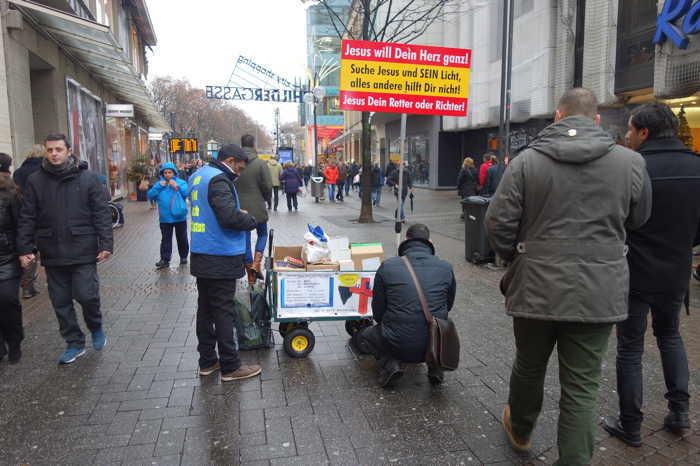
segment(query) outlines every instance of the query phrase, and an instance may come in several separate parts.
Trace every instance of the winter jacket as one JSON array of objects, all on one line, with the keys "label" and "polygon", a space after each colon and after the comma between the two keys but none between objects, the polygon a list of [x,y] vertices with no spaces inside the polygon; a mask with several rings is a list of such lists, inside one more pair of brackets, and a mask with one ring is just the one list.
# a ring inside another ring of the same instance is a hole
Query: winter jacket
[{"label": "winter jacket", "polygon": [[[414,283],[401,257],[394,257],[384,261],[375,275],[372,306],[374,320],[381,325],[382,334],[389,346],[394,357],[402,361],[414,363],[424,361],[427,337],[427,326]],[[400,245],[399,256],[407,256],[414,269],[425,295],[431,314],[439,318],[446,319],[454,303],[456,291],[456,283],[451,264],[436,257],[433,245],[429,241],[419,240],[406,240]]]},{"label": "winter jacket", "polygon": [[475,168],[462,168],[459,173],[457,183],[457,187],[460,198],[463,198],[476,195],[477,191],[478,183],[478,177],[477,172]]},{"label": "winter jacket", "polygon": [[488,168],[492,165],[492,161],[488,159],[488,161],[482,163],[479,168],[479,186],[483,188],[485,186],[487,175]]},{"label": "winter jacket", "polygon": [[382,169],[379,167],[373,167],[372,172],[372,187],[376,189],[382,187],[384,183],[383,184],[384,180]]},{"label": "winter jacket", "polygon": [[15,185],[11,177],[6,174],[0,173],[0,281],[11,279],[19,277],[22,273],[18,258],[16,246],[16,235],[18,223],[19,211],[19,194]]},{"label": "winter jacket", "polygon": [[692,261],[692,247],[700,222],[700,157],[685,147],[681,141],[675,138],[655,140],[648,140],[639,147],[640,154],[644,157],[653,188],[652,212],[649,221],[640,229],[629,232],[628,244],[630,248],[628,258],[630,269],[630,287],[632,291],[677,294],[687,290]]},{"label": "winter jacket", "polygon": [[651,210],[651,186],[643,158],[638,154],[614,143],[610,136],[590,119],[582,116],[572,116],[546,127],[530,146],[511,161],[487,211],[486,224],[491,245],[500,256],[511,263],[502,282],[508,314],[518,317],[555,321],[609,323],[626,320],[629,276],[626,254],[626,229],[638,229],[647,221]]},{"label": "winter jacket", "polygon": [[504,164],[499,163],[497,164],[491,164],[487,171],[486,183],[485,184],[482,193],[483,196],[491,196],[496,193],[497,188],[501,181],[506,168]]},{"label": "winter jacket", "polygon": [[[402,193],[402,199],[405,200],[407,196],[409,188],[412,189],[413,187],[413,181],[411,171],[404,169],[403,174],[403,178],[402,182],[403,186]],[[401,170],[397,169],[392,172],[390,177],[387,180],[387,185],[394,188],[395,196],[398,192],[398,187],[400,175],[400,171]]]},{"label": "winter jacket", "polygon": [[244,147],[243,149],[248,157],[248,162],[245,168],[243,168],[235,182],[235,186],[239,197],[241,209],[249,212],[260,223],[265,223],[269,220],[266,206],[266,202],[270,200],[272,189],[272,182],[270,178],[270,173],[267,162],[258,158],[256,151],[252,148]]},{"label": "winter jacket", "polygon": [[[178,177],[179,173],[174,164],[170,162],[163,164],[160,170],[160,180],[153,185],[148,192],[148,200],[157,200],[159,211],[160,223],[166,223],[170,224],[183,222],[187,220],[187,211],[182,215],[177,216],[173,214],[172,207],[176,196],[180,196],[185,202],[189,194],[189,189],[186,181]],[[165,182],[163,171],[167,169],[172,170],[175,174],[174,180],[177,185],[177,190],[168,184],[162,187],[161,182]]]},{"label": "winter jacket", "polygon": [[337,167],[330,165],[324,169],[323,174],[324,175],[326,184],[336,184],[339,176],[338,169]]},{"label": "winter jacket", "polygon": [[271,185],[274,187],[280,187],[280,176],[283,170],[283,166],[274,159],[270,159],[267,163],[268,163],[268,167],[271,181]]},{"label": "winter jacket", "polygon": [[348,169],[346,166],[342,165],[338,168],[338,177],[337,182],[340,183],[345,183],[347,179],[348,173]]},{"label": "winter jacket", "polygon": [[[254,216],[242,212],[237,208],[236,191],[234,187],[235,174],[219,160],[212,160],[209,165],[222,171],[223,173],[214,177],[209,181],[207,199],[221,227],[226,229],[242,231],[250,231],[256,228],[258,221]],[[201,254],[191,252],[190,257],[190,274],[198,278],[209,279],[239,279],[245,274],[245,258],[244,254],[232,256]]]},{"label": "winter jacket", "polygon": [[294,193],[298,192],[300,187],[303,186],[303,181],[297,170],[293,167],[286,167],[282,173],[279,177],[279,179],[284,185],[284,193]]},{"label": "winter jacket", "polygon": [[98,253],[102,251],[113,252],[112,219],[103,187],[96,173],[78,168],[77,161],[71,157],[65,168],[59,169],[50,165],[46,159],[42,164],[41,169],[29,177],[22,193],[23,202],[21,207],[17,237],[17,249],[19,255],[31,254],[36,246],[40,252],[42,264],[47,267],[66,266],[95,263]]},{"label": "winter jacket", "polygon": [[39,170],[42,164],[43,158],[35,157],[31,157],[26,159],[22,164],[13,174],[13,178],[16,185],[21,191],[24,187],[26,183],[29,176]]}]

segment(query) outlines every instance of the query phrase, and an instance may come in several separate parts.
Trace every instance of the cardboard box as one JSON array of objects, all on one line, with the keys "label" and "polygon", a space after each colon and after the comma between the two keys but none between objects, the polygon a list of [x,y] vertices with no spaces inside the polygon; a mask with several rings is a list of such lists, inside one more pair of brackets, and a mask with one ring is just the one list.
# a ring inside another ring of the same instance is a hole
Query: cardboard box
[{"label": "cardboard box", "polygon": [[350,260],[342,260],[338,262],[340,271],[355,271],[354,261]]},{"label": "cardboard box", "polygon": [[345,237],[335,238],[330,240],[328,245],[331,255],[330,259],[334,262],[346,261],[351,260],[351,254],[349,242],[349,239]]},{"label": "cardboard box", "polygon": [[330,263],[306,264],[306,271],[338,271],[340,270],[338,262],[328,262]]},{"label": "cardboard box", "polygon": [[376,271],[384,260],[384,255],[383,248],[381,243],[364,243],[362,244],[355,244],[351,245],[351,256],[356,271]]},{"label": "cardboard box", "polygon": [[285,267],[278,267],[277,263],[284,260],[285,257],[290,256],[297,259],[302,260],[302,246],[295,247],[283,246],[273,246],[273,269],[276,271],[292,271],[296,272],[305,271],[305,268]]}]

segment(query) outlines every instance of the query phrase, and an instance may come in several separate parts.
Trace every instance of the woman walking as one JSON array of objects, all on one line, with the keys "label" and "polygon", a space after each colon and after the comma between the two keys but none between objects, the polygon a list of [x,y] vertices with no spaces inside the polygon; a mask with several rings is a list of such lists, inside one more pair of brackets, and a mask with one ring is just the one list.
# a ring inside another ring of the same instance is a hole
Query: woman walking
[{"label": "woman walking", "polygon": [[12,159],[8,154],[0,153],[0,361],[7,353],[10,364],[17,364],[21,357],[21,343],[23,339],[22,309],[19,297],[20,283],[22,272],[16,249],[16,234],[18,221],[19,203],[19,194],[10,174]]},{"label": "woman walking", "polygon": [[291,213],[293,207],[295,211],[298,211],[298,204],[297,195],[300,188],[303,184],[303,180],[291,162],[286,162],[284,165],[284,170],[280,176],[280,180],[284,185],[284,191],[286,195],[288,209]]},{"label": "woman walking", "polygon": [[[475,167],[475,164],[472,158],[466,157],[463,162],[463,164],[458,176],[457,184],[458,194],[461,200],[467,197],[476,195],[478,186],[479,184],[478,173]],[[464,219],[464,213],[462,213],[460,218]]]},{"label": "woman walking", "polygon": [[189,194],[189,189],[187,183],[178,177],[178,171],[173,163],[168,162],[163,165],[160,171],[161,178],[148,192],[148,199],[157,201],[159,210],[160,226],[162,236],[160,250],[160,261],[156,263],[156,269],[169,268],[172,251],[172,235],[174,229],[177,241],[180,258],[180,266],[188,263],[189,247],[187,225],[187,208],[186,199]]}]

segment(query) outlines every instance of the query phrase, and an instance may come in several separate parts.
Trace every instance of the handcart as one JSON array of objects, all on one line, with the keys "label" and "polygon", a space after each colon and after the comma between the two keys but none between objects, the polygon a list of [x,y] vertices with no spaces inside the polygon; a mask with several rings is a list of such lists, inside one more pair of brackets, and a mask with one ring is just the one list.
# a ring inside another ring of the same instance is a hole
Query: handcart
[{"label": "handcart", "polygon": [[279,271],[275,269],[273,252],[274,230],[270,230],[266,263],[265,287],[273,321],[279,324],[279,332],[283,339],[284,350],[290,357],[297,358],[306,357],[315,347],[315,336],[308,326],[315,321],[345,321],[345,330],[351,337],[361,329],[372,325],[372,312],[371,308],[372,290],[375,272],[357,271],[297,271],[289,270]]}]

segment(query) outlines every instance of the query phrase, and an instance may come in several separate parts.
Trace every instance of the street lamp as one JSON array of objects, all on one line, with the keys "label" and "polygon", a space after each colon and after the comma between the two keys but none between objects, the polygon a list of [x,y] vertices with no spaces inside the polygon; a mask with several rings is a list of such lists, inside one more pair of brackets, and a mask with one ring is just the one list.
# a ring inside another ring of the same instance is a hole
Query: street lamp
[{"label": "street lamp", "polygon": [[316,107],[318,102],[322,101],[325,96],[325,88],[322,86],[317,86],[311,91],[304,94],[304,102],[308,105],[313,105],[313,125],[314,157],[314,172],[318,174],[318,149],[317,126]]}]

